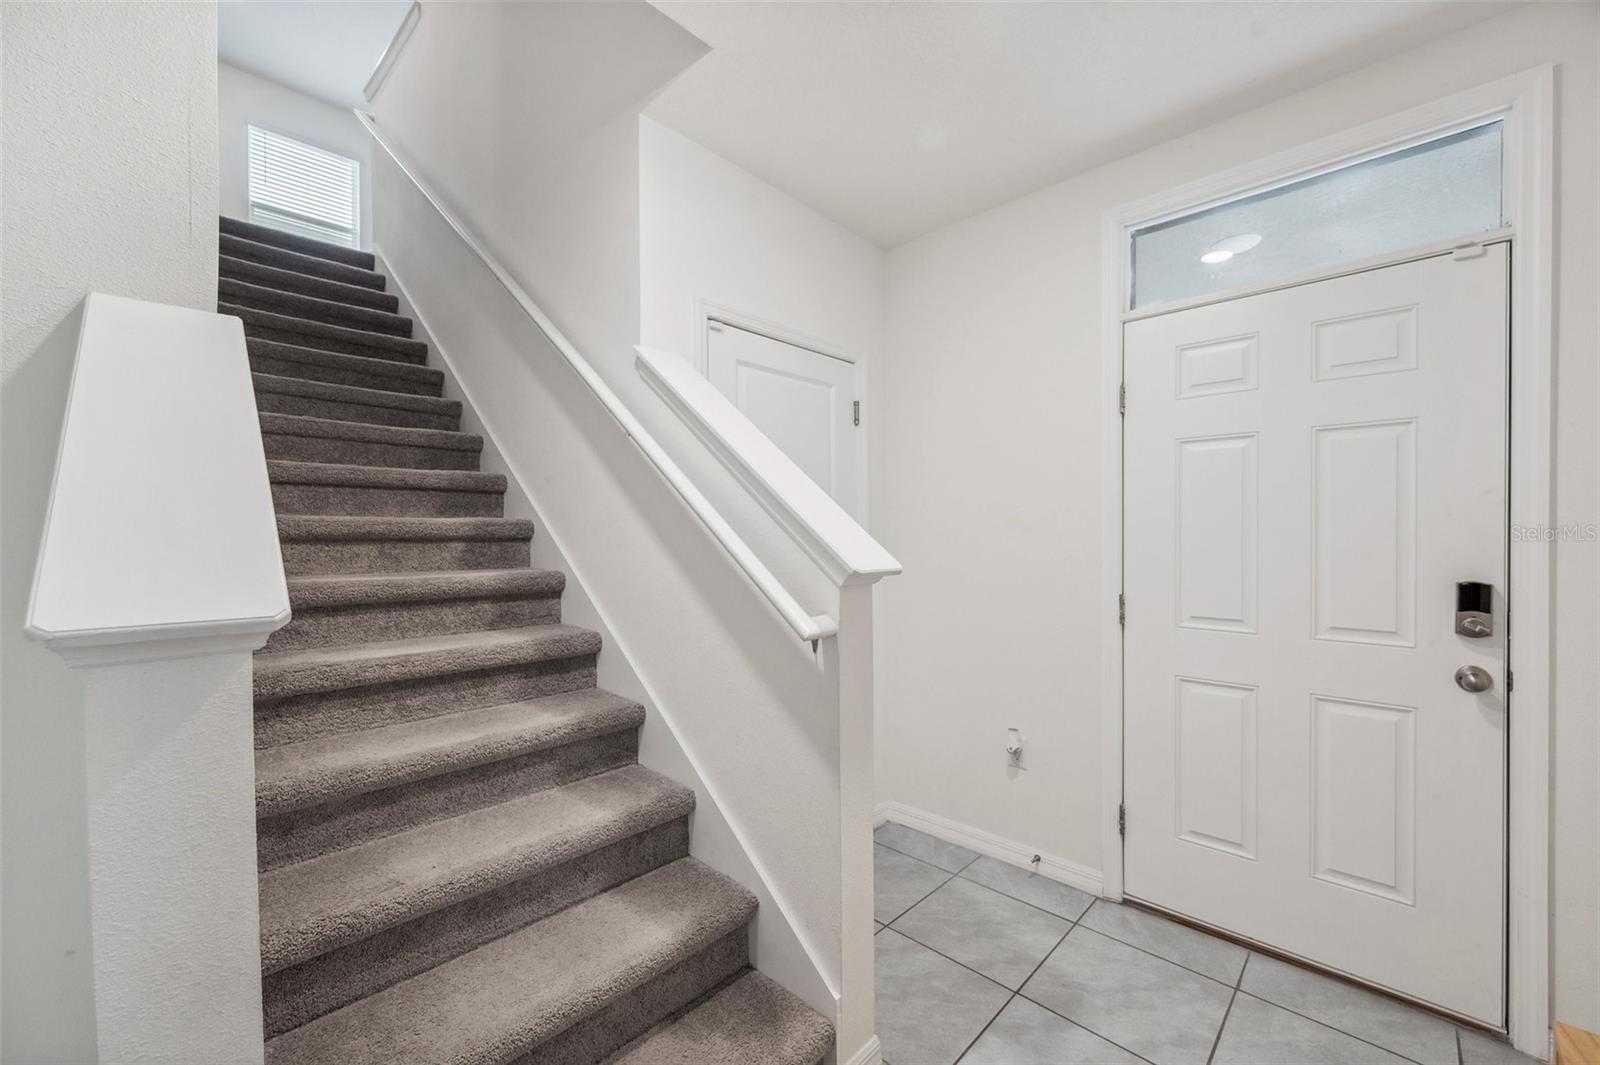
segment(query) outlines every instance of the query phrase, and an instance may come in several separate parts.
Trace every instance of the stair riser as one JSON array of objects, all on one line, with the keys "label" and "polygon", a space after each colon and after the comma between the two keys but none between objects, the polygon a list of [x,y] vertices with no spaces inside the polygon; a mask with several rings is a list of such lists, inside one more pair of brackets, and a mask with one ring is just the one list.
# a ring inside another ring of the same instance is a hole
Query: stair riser
[{"label": "stair riser", "polygon": [[370,270],[376,266],[373,253],[355,248],[343,247],[228,216],[219,218],[219,233],[271,246],[283,248],[302,254]]},{"label": "stair riser", "polygon": [[[277,341],[302,347],[418,365],[426,364],[426,353],[420,354],[383,345],[367,344],[348,339],[328,336],[245,321],[244,328],[246,337]],[[230,313],[225,307],[220,307],[219,313]]]},{"label": "stair riser", "polygon": [[438,398],[442,396],[443,386],[442,381],[418,380],[390,376],[382,373],[383,360],[364,360],[375,364],[370,371],[363,367],[331,366],[252,352],[249,359],[252,372],[285,377]]},{"label": "stair riser", "polygon": [[591,655],[514,666],[300,695],[255,703],[255,744],[259,749],[297,742],[318,736],[386,726],[447,713],[595,687],[595,658]]},{"label": "stair riser", "polygon": [[282,314],[341,327],[359,329],[407,338],[411,337],[412,325],[409,319],[368,308],[347,305],[286,292],[252,290],[229,282],[234,279],[222,278],[218,289],[228,303],[276,314]]},{"label": "stair riser", "polygon": [[530,564],[530,544],[525,540],[461,541],[385,541],[288,541],[281,544],[285,573],[290,576],[343,573],[415,572],[466,569],[501,569],[525,567]]},{"label": "stair riser", "polygon": [[631,764],[637,757],[637,730],[628,729],[478,766],[330,804],[258,821],[258,867],[261,872],[407,830],[434,821]]},{"label": "stair riser", "polygon": [[323,437],[296,436],[264,432],[263,441],[267,459],[420,469],[477,470],[481,454],[476,451],[421,447]]},{"label": "stair riser", "polygon": [[311,256],[304,256],[287,250],[240,239],[222,233],[219,240],[220,251],[224,255],[308,275],[382,291],[386,285],[384,277],[374,272]]},{"label": "stair riser", "polygon": [[254,262],[221,256],[218,276],[349,305],[365,307],[393,314],[398,312],[398,296],[358,285],[347,284]]},{"label": "stair riser", "polygon": [[267,1036],[276,1035],[417,974],[458,955],[687,855],[688,849],[688,820],[681,818],[572,860],[554,868],[263,978]]},{"label": "stair riser", "polygon": [[389,603],[328,608],[295,608],[290,623],[272,634],[263,650],[270,652],[313,646],[332,646],[518,627],[561,622],[560,597],[535,598],[497,598]]},{"label": "stair riser", "polygon": [[672,1016],[748,966],[748,927],[744,926],[688,957],[663,974],[607,1002],[605,1006],[541,1044],[512,1059],[510,1065],[583,1065],[602,1060],[657,1024]]},{"label": "stair riser", "polygon": [[274,483],[271,488],[276,513],[363,516],[471,517],[478,516],[503,517],[504,492],[487,492]]},{"label": "stair riser", "polygon": [[257,388],[257,410],[264,412],[290,414],[379,425],[459,431],[460,416],[362,404],[267,391]]}]

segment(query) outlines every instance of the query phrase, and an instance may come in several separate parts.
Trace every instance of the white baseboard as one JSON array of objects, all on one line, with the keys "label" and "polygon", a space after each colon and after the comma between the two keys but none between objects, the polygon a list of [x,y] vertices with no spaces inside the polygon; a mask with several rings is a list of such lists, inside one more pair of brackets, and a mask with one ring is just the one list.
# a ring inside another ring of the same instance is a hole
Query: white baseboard
[{"label": "white baseboard", "polygon": [[[1061,857],[1040,852],[1023,843],[894,801],[882,801],[874,809],[874,827],[891,821],[1011,864],[1036,871],[1044,876],[1097,896],[1102,895],[1103,881],[1102,872]],[[1036,866],[1032,861],[1036,854],[1040,859]]]},{"label": "white baseboard", "polygon": [[840,1065],[882,1065],[882,1059],[881,1044],[878,1036],[875,1035],[853,1055],[847,1059],[840,1059]]}]

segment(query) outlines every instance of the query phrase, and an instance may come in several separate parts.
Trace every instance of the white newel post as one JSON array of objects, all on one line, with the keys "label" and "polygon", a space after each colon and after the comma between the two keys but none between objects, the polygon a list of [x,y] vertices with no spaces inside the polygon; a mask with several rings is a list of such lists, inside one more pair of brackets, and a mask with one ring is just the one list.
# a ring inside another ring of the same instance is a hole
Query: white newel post
[{"label": "white newel post", "polygon": [[823,646],[832,648],[831,660],[826,663],[837,683],[839,723],[839,770],[842,891],[840,981],[840,1007],[837,1022],[837,1059],[845,1065],[867,1065],[880,1059],[875,1031],[872,815],[875,801],[874,768],[873,643],[872,587],[870,583],[845,584],[839,591],[839,634]]},{"label": "white newel post", "polygon": [[212,313],[91,293],[86,300],[52,491],[30,602],[26,631],[83,672],[89,893],[97,1048],[100,1062],[260,1063],[263,1058],[255,818],[251,655],[290,615],[241,322]]}]

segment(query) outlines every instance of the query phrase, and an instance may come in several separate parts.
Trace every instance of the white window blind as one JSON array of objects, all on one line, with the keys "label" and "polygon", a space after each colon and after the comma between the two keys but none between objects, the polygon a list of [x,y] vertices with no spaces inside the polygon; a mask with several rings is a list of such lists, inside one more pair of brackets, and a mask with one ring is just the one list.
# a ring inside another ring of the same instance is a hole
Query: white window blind
[{"label": "white window blind", "polygon": [[359,165],[356,161],[255,126],[248,127],[248,151],[249,221],[285,231],[350,247],[359,247]]}]

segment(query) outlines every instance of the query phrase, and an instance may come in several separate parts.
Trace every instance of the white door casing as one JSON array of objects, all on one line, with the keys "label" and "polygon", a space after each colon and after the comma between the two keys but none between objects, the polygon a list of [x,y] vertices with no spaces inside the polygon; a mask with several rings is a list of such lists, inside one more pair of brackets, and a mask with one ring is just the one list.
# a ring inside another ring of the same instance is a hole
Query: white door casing
[{"label": "white door casing", "polygon": [[858,484],[858,451],[855,439],[855,366],[850,362],[724,323],[707,321],[707,378],[758,428],[851,515],[861,520]]},{"label": "white door casing", "polygon": [[[1501,243],[1129,322],[1125,327],[1124,567],[1127,602],[1124,696],[1125,889],[1128,894],[1490,1025],[1504,1024],[1508,314],[1508,245]],[[1471,640],[1454,633],[1455,583],[1467,579],[1494,584],[1496,633]],[[1457,688],[1453,673],[1464,664],[1488,669],[1495,687],[1479,696]]]}]

